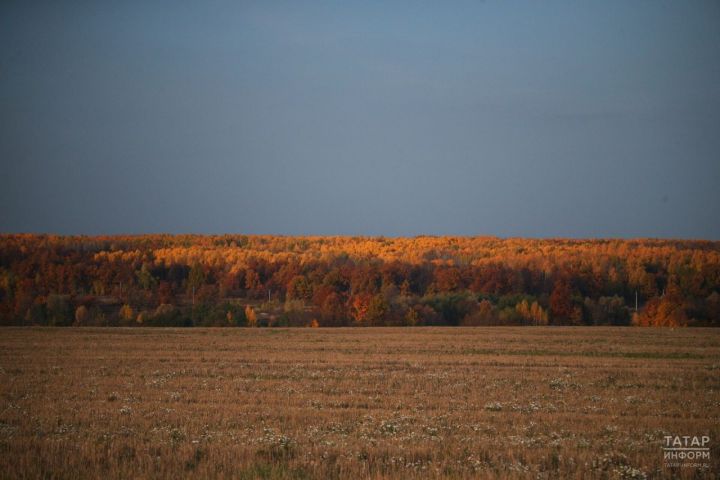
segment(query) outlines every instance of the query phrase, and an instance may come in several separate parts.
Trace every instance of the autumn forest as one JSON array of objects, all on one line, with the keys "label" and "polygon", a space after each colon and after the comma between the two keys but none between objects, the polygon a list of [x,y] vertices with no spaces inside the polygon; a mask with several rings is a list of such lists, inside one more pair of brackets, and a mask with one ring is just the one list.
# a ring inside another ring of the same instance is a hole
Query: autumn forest
[{"label": "autumn forest", "polygon": [[92,326],[272,326],[583,325],[720,326],[720,242],[672,240],[566,240],[502,239],[490,237],[418,237],[414,238],[154,235],[85,237],[19,234],[0,236],[0,321],[5,325]]}]

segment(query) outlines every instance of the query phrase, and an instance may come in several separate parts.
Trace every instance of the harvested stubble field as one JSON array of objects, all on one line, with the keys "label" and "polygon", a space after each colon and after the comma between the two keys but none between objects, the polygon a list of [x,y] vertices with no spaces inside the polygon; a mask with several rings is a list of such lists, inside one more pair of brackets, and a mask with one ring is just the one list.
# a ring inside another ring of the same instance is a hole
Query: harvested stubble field
[{"label": "harvested stubble field", "polygon": [[[228,329],[2,329],[0,339],[0,473],[3,478],[439,478],[716,478],[720,459],[720,331],[705,329],[563,328],[495,328]],[[665,468],[662,449],[664,435],[709,435],[712,441],[709,468]]]}]

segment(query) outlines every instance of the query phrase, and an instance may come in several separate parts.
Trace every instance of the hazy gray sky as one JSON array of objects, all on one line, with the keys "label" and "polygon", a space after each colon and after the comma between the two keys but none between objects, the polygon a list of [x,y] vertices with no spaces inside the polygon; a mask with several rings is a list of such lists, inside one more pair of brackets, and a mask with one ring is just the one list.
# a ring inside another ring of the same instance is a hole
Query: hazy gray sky
[{"label": "hazy gray sky", "polygon": [[0,230],[88,234],[157,232],[403,235],[436,234],[524,236],[720,238],[720,4],[716,1],[565,1],[372,2],[58,1],[0,1]]}]

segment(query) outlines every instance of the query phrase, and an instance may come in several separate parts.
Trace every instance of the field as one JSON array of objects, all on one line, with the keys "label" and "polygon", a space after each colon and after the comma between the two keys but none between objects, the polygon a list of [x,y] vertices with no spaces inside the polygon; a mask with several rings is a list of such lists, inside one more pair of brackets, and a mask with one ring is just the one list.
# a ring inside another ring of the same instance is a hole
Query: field
[{"label": "field", "polygon": [[[666,329],[553,327],[495,328],[183,329],[85,329],[4,328],[0,332],[0,477],[8,478],[524,478],[716,478],[720,470],[720,331],[709,329]],[[665,435],[710,436],[711,455],[704,468],[664,466],[662,449]]]}]

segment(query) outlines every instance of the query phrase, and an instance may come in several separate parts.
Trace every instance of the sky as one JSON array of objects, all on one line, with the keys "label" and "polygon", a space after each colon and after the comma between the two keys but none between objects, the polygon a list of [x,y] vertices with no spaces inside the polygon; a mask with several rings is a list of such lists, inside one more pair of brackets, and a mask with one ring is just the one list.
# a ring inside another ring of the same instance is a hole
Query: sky
[{"label": "sky", "polygon": [[720,239],[720,4],[716,1],[392,1],[76,1],[3,0],[0,11],[0,232],[39,232],[64,234],[223,233],[306,235],[494,235],[504,237],[648,237]]}]

